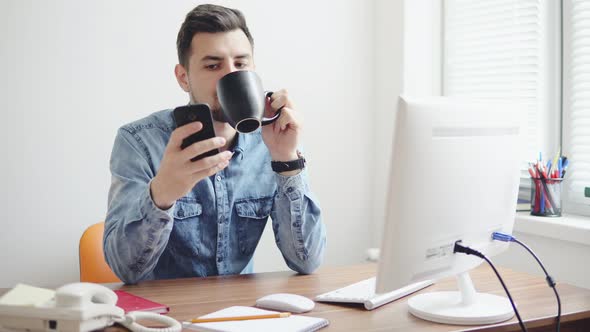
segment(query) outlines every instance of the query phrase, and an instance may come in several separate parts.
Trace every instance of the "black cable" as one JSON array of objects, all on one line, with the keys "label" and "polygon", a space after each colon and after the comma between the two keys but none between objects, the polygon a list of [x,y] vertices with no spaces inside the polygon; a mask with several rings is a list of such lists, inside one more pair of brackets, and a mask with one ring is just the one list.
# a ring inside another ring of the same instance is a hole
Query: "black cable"
[{"label": "black cable", "polygon": [[511,295],[508,290],[502,278],[497,270],[493,264],[485,255],[478,251],[468,247],[461,245],[457,240],[454,247],[454,252],[464,253],[468,255],[473,255],[479,257],[483,259],[488,263],[495,273],[506,293],[512,306],[519,323],[520,327],[523,332],[527,332],[526,326],[524,324],[513,300]]},{"label": "black cable", "polygon": [[559,332],[560,330],[561,303],[559,295],[556,288],[556,284],[553,278],[550,276],[542,263],[535,253],[525,244],[521,242],[514,237],[510,235],[499,232],[495,232],[491,235],[494,240],[506,242],[513,242],[517,243],[526,249],[535,259],[542,269],[545,274],[547,283],[553,290],[555,294],[557,301],[558,307],[558,311],[556,319],[556,331]]},{"label": "black cable", "polygon": [[542,263],[535,253],[525,244],[512,236],[512,242],[518,243],[520,245],[524,248],[533,256],[540,266],[545,274],[547,283],[553,290],[555,294],[557,300],[558,308],[558,313],[556,319],[556,331],[559,332],[560,330],[561,303],[559,295],[556,288],[556,284],[553,278],[550,276]]}]

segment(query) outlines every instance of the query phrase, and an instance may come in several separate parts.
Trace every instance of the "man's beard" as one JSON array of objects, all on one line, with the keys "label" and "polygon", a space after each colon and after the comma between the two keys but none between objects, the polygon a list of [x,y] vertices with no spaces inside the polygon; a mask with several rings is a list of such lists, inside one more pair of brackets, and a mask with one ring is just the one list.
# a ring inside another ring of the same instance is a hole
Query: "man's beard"
[{"label": "man's beard", "polygon": [[[216,122],[228,123],[228,121],[224,115],[218,100],[217,101],[217,96],[215,96],[217,105],[210,105],[209,104],[211,113],[213,120],[218,121]],[[191,92],[190,96],[192,101],[190,102],[197,100],[193,94]]]},{"label": "man's beard", "polygon": [[227,123],[229,123],[220,107],[215,109],[211,109],[211,112],[213,120],[220,122]]}]

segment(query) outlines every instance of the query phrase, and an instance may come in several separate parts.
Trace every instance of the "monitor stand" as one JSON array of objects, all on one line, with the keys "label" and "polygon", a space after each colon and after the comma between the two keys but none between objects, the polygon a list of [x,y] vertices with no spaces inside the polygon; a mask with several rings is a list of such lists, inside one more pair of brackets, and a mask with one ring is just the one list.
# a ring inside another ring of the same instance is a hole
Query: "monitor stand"
[{"label": "monitor stand", "polygon": [[497,323],[508,320],[514,316],[514,312],[509,300],[507,298],[495,295],[483,293],[477,293],[468,273],[464,272],[456,276],[458,287],[460,291],[449,291],[425,293],[417,295],[409,299],[408,303],[410,313],[419,318],[430,321],[447,324],[460,325],[477,325]]}]

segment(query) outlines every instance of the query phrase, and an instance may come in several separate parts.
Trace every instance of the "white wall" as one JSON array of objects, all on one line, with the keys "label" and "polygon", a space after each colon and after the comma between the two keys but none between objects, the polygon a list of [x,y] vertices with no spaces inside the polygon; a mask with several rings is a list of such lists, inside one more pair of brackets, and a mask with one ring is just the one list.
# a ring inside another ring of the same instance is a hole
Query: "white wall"
[{"label": "white wall", "polygon": [[[556,239],[535,235],[515,232],[515,236],[521,241],[529,246],[541,260],[550,275],[554,278],[557,283],[566,283],[590,289],[590,280],[589,276],[590,268],[587,263],[590,261],[590,247],[586,244],[582,244],[574,242]],[[494,258],[494,262],[500,265],[539,276],[544,278],[545,276],[542,270],[532,256],[523,248],[515,244],[511,244],[508,251]]]},{"label": "white wall", "polygon": [[[49,2],[26,0],[0,1],[0,109],[2,113],[0,180],[0,287],[10,287],[18,282],[54,286],[78,280],[78,239],[86,227],[104,218],[110,177],[108,161],[116,129],[121,125],[161,109],[183,104],[188,99],[175,82],[172,69],[176,63],[175,38],[184,15],[199,3],[194,1],[93,1],[57,0]],[[325,265],[349,264],[361,261],[369,244],[372,207],[373,111],[373,3],[361,0],[331,1],[226,1],[220,3],[241,9],[245,13],[256,42],[255,57],[259,71],[268,89],[288,88],[306,119],[305,145],[312,185],[321,202],[328,231],[328,247]],[[286,269],[267,229],[257,255],[257,271]]]},{"label": "white wall", "polygon": [[381,241],[383,222],[385,215],[385,195],[388,184],[391,143],[392,145],[395,112],[397,108],[397,96],[401,93],[403,84],[404,1],[375,0],[375,24],[374,28],[375,42],[375,54],[373,66],[375,81],[374,97],[375,103],[373,115],[374,128],[371,144],[375,150],[372,162],[374,175],[372,185],[372,206],[373,214],[372,222],[371,247],[378,247]]},{"label": "white wall", "polygon": [[440,47],[441,40],[440,17],[441,0],[406,0],[402,1],[376,0],[375,11],[375,60],[374,64],[375,78],[375,101],[373,143],[375,147],[374,161],[373,204],[373,231],[370,244],[377,249],[380,245],[385,214],[386,194],[388,186],[392,143],[395,124],[395,117],[398,107],[398,96],[403,93],[415,96],[422,95],[440,95],[441,58]]},{"label": "white wall", "polygon": [[[530,247],[542,261],[549,274],[559,283],[567,283],[590,289],[590,267],[586,262],[590,261],[590,228],[586,217],[565,214],[560,218],[552,218],[534,217],[522,212],[517,214],[514,235],[521,241]],[[532,256],[524,248],[512,242],[507,251],[493,258],[495,263],[517,270],[544,277],[542,270]]]}]

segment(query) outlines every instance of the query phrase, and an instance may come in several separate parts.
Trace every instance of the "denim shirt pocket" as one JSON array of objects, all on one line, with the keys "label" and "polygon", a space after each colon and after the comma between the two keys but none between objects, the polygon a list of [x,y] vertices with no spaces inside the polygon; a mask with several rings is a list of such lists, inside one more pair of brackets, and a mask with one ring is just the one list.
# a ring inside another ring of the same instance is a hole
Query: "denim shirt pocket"
[{"label": "denim shirt pocket", "polygon": [[202,205],[194,200],[192,199],[182,198],[176,202],[176,204],[173,215],[175,220],[179,221],[183,221],[195,217],[202,215]]},{"label": "denim shirt pocket", "polygon": [[240,251],[244,254],[248,255],[253,253],[260,239],[273,206],[274,197],[261,197],[263,198],[248,199],[244,199],[236,201],[235,206],[238,219],[238,235]]},{"label": "denim shirt pocket", "polygon": [[174,224],[168,244],[171,250],[182,256],[195,256],[199,255],[199,247],[202,242],[201,236],[200,217],[202,213],[202,205],[193,198],[187,197],[183,197],[177,201],[173,212]]}]

